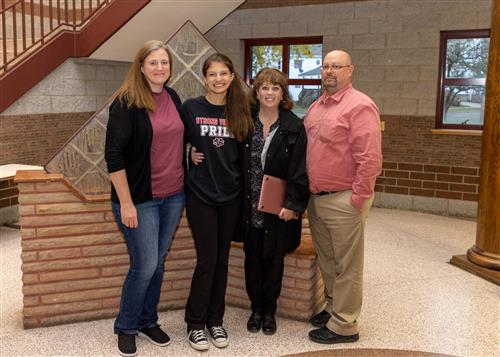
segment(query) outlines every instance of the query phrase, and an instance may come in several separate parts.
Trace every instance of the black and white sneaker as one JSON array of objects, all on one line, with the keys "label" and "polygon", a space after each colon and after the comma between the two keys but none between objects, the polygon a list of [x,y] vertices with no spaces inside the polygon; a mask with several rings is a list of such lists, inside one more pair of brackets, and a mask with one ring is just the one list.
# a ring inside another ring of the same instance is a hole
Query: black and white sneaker
[{"label": "black and white sneaker", "polygon": [[127,334],[120,332],[118,335],[118,351],[121,356],[128,357],[132,357],[136,355],[137,353],[135,338],[137,336],[134,334]]},{"label": "black and white sneaker", "polygon": [[168,335],[161,329],[159,325],[149,328],[144,328],[139,330],[139,336],[143,337],[147,339],[152,343],[155,345],[160,346],[168,346],[170,343],[170,339]]},{"label": "black and white sneaker", "polygon": [[212,342],[216,347],[221,348],[228,346],[228,336],[226,330],[221,326],[214,326],[209,328],[209,332]]},{"label": "black and white sneaker", "polygon": [[205,332],[205,330],[190,330],[188,334],[188,339],[191,346],[193,348],[200,351],[209,349],[209,345]]}]

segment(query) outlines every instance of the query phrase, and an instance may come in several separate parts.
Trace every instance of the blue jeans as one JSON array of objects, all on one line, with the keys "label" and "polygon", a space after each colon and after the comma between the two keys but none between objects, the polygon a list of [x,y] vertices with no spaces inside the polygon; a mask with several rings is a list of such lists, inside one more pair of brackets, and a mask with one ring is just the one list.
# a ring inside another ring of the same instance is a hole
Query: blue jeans
[{"label": "blue jeans", "polygon": [[184,191],[164,198],[155,198],[150,201],[136,205],[138,224],[138,228],[128,228],[121,223],[120,205],[112,202],[112,208],[115,218],[126,241],[130,258],[130,268],[124,282],[121,297],[119,313],[115,321],[114,328],[115,333],[121,332],[134,335],[139,329],[156,326],[158,318],[157,309],[164,272],[164,260],[170,246],[184,206],[185,198]]}]

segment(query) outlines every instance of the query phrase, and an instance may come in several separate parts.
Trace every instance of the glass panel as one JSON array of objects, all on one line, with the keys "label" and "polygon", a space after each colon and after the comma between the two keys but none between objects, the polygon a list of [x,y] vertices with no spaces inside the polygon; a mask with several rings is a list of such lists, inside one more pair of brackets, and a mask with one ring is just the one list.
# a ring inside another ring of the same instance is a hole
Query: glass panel
[{"label": "glass panel", "polygon": [[447,48],[445,78],[486,78],[488,58],[489,38],[471,38],[467,39],[451,39],[447,41]]},{"label": "glass panel", "polygon": [[290,96],[294,103],[294,106],[292,110],[295,114],[302,118],[305,114],[309,106],[320,96],[321,92],[321,86],[317,85],[289,85],[288,88]]},{"label": "glass panel", "polygon": [[[45,166],[48,173],[62,173],[73,187],[88,198],[103,198],[99,195],[108,195],[110,188],[110,181],[108,176],[104,159],[104,149],[105,135],[109,112],[109,101],[102,109],[98,111],[84,126]],[[167,43],[172,53],[172,71],[169,83],[178,93],[182,100],[204,94],[205,90],[201,70],[201,66],[205,58],[216,51],[191,22],[187,22]]]},{"label": "glass panel", "polygon": [[444,103],[443,124],[474,125],[483,125],[485,97],[485,86],[445,86],[444,99]]},{"label": "glass panel", "polygon": [[322,64],[322,44],[307,44],[303,45],[289,45],[289,52],[290,56],[289,63],[289,79],[319,79],[321,74],[320,71]]},{"label": "glass panel", "polygon": [[282,59],[283,47],[280,45],[267,45],[263,46],[252,46],[252,80],[260,70],[265,67],[270,67],[282,70]]}]

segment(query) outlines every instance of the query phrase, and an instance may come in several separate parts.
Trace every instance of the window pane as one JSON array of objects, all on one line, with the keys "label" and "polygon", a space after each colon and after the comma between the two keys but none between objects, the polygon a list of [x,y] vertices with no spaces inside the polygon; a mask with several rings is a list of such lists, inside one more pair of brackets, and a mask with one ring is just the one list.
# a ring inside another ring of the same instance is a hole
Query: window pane
[{"label": "window pane", "polygon": [[270,45],[268,46],[252,46],[252,80],[256,75],[263,67],[270,67],[282,70],[282,45]]},{"label": "window pane", "polygon": [[446,124],[473,125],[483,125],[485,94],[485,86],[445,86],[444,95],[443,123]]},{"label": "window pane", "polygon": [[289,45],[289,52],[290,56],[289,61],[289,79],[320,79],[320,71],[322,63],[322,44],[306,44],[304,45]]},{"label": "window pane", "polygon": [[451,39],[447,40],[447,48],[445,78],[486,78],[489,42],[489,38],[471,38],[467,39]]},{"label": "window pane", "polygon": [[291,98],[294,103],[293,112],[300,117],[304,116],[309,106],[320,96],[321,92],[321,86],[309,85],[289,85],[288,88]]}]

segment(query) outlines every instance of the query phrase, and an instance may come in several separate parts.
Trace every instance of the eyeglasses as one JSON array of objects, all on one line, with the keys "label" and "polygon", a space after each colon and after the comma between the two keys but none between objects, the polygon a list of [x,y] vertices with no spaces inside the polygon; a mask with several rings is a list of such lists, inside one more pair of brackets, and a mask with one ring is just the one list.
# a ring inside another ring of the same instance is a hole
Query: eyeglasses
[{"label": "eyeglasses", "polygon": [[322,68],[323,71],[327,71],[331,69],[331,70],[336,71],[340,70],[341,69],[346,67],[350,67],[352,65],[323,65]]}]

